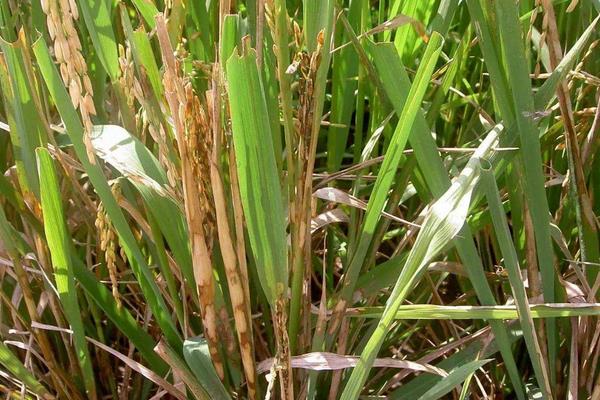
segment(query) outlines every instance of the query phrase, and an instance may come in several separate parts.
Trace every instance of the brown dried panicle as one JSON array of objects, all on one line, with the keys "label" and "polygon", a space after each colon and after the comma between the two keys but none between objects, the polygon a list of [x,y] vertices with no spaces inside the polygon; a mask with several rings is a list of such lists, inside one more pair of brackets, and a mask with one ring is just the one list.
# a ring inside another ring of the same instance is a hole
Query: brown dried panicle
[{"label": "brown dried panicle", "polygon": [[[121,72],[119,80],[123,89],[127,104],[129,108],[133,109],[135,97],[134,92],[136,85],[134,70],[134,66],[132,58],[131,49],[129,46],[125,49],[123,45],[119,44],[119,65]],[[138,88],[139,84],[137,84]]]},{"label": "brown dried panicle", "polygon": [[294,34],[293,34],[296,47],[297,48],[301,48],[302,44],[304,40],[304,35],[302,30],[299,24],[295,21],[292,22],[293,30]]},{"label": "brown dried panicle", "polygon": [[[194,92],[191,82],[187,82],[184,87],[185,95],[185,101],[180,104],[180,118],[183,123],[185,131],[185,142],[193,175],[197,178],[198,193],[200,197],[200,205],[202,210],[203,224],[207,238],[212,238],[214,235],[215,215],[210,178],[210,164],[212,144],[211,123],[209,115],[201,103],[199,98]],[[211,245],[210,240],[208,245]]]},{"label": "brown dried panicle", "polygon": [[[545,46],[547,34],[548,24],[548,16],[544,13],[542,20],[542,28],[541,33],[539,38],[538,49],[536,58],[536,62],[534,72],[535,76],[539,75],[541,71],[541,59],[542,53],[541,49]],[[527,33],[527,40],[530,42],[534,27],[534,24],[537,19],[539,12],[542,8],[541,0],[536,0],[534,9],[532,11],[530,18],[530,27]]]},{"label": "brown dried panicle", "polygon": [[314,84],[321,58],[320,45],[315,52],[310,54],[304,51],[297,54],[299,74],[299,106],[297,112],[297,131],[300,137],[298,150],[299,156],[304,159],[308,157],[308,149],[307,145],[312,131],[313,120]]},{"label": "brown dried panicle", "polygon": [[277,300],[273,316],[277,350],[276,357],[276,362],[279,377],[281,397],[283,399],[289,399],[293,398],[293,385],[291,373],[291,355],[289,349],[289,339],[286,326],[287,326],[287,316],[286,309],[288,308],[286,299],[281,298]]},{"label": "brown dried panicle", "polygon": [[265,5],[265,20],[266,24],[268,27],[270,32],[275,32],[275,27],[274,12],[275,8],[274,1],[272,0],[266,0]]}]

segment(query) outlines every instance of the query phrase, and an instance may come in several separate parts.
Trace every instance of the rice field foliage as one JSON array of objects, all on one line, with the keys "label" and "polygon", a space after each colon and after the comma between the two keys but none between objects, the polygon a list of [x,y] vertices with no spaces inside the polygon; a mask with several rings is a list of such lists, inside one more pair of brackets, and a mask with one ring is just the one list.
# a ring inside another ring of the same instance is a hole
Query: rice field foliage
[{"label": "rice field foliage", "polygon": [[0,393],[8,399],[520,399],[600,399],[600,203],[600,69],[597,0],[245,0],[3,0],[0,9]]}]

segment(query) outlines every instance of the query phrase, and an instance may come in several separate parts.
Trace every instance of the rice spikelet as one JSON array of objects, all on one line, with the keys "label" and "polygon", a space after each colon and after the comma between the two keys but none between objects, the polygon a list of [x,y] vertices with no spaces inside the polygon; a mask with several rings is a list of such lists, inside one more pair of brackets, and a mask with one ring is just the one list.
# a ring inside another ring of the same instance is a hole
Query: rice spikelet
[{"label": "rice spikelet", "polygon": [[[109,217],[102,203],[99,203],[95,225],[98,229],[100,251],[104,252],[104,256],[111,283],[112,294],[119,308],[122,305],[119,292],[118,276],[117,257],[118,239]],[[111,189],[117,199],[120,195],[120,186],[117,182]],[[124,250],[120,248],[120,257],[125,260]]]},{"label": "rice spikelet", "polygon": [[93,98],[93,88],[87,72],[87,66],[82,53],[82,46],[75,27],[75,22],[79,17],[77,6],[74,0],[42,0],[42,9],[46,15],[46,20],[49,34],[54,43],[54,55],[58,63],[61,76],[64,84],[68,91],[74,107],[80,111],[84,127],[84,141],[90,162],[95,163],[95,156],[91,142],[90,136],[93,126],[91,116],[96,114]]}]

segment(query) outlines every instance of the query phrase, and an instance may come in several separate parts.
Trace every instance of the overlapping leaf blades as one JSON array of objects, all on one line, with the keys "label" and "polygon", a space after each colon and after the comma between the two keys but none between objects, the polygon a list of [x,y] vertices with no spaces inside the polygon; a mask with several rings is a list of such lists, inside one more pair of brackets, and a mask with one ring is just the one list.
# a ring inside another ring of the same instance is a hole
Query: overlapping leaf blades
[{"label": "overlapping leaf blades", "polygon": [[599,399],[597,363],[600,344],[593,329],[600,313],[597,299],[599,163],[598,124],[597,2],[456,0],[434,2],[337,0],[168,1],[164,0],[0,2],[0,362],[0,392],[46,398],[156,398],[168,393],[177,398],[354,398],[372,396],[406,399],[525,397]]}]

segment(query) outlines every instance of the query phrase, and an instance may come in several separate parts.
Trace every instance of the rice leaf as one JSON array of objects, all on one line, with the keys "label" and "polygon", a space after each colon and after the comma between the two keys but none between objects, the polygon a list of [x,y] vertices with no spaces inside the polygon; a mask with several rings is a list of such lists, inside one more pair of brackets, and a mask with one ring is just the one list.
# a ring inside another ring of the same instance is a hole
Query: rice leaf
[{"label": "rice leaf", "polygon": [[354,370],[342,395],[342,400],[357,399],[367,378],[371,366],[395,318],[398,308],[404,301],[424,271],[425,267],[452,239],[461,229],[467,216],[472,192],[478,180],[480,159],[486,156],[497,142],[501,129],[496,129],[491,131],[470,159],[467,165],[445,194],[433,204],[427,214],[406,262],[387,302],[386,307],[376,328],[366,345],[361,355],[361,361]]},{"label": "rice leaf", "polygon": [[150,0],[132,0],[132,2],[143,18],[145,23],[149,26],[150,29],[154,29],[156,24],[155,17],[159,12],[154,3]]},{"label": "rice leaf", "polygon": [[164,170],[152,153],[146,148],[140,140],[133,136],[122,127],[115,125],[96,125],[91,136],[92,144],[99,157],[116,169],[133,184],[140,193],[153,217],[158,220],[164,219],[169,222],[160,224],[159,227],[171,249],[174,257],[181,269],[190,288],[195,288],[195,280],[193,274],[187,229],[181,207],[169,191],[167,178]]},{"label": "rice leaf", "polygon": [[196,377],[201,383],[212,399],[230,399],[231,397],[219,379],[213,366],[211,358],[206,340],[200,337],[195,337],[186,339],[183,346],[183,353],[185,360],[189,367]]},{"label": "rice leaf", "polygon": [[[436,354],[425,358],[426,362],[431,362],[434,355],[441,359],[435,366],[445,370],[450,373],[460,367],[469,363],[483,359],[490,358],[499,351],[499,346],[495,338],[491,339],[491,343],[486,342],[490,331],[483,329],[476,332],[471,336],[458,339],[467,342],[466,346],[455,353],[445,358],[440,357],[447,353],[445,351],[441,351]],[[420,399],[421,396],[437,384],[443,381],[443,377],[438,376],[431,374],[421,374],[390,393],[390,399],[396,400],[411,399]],[[517,330],[508,329],[508,343],[511,344],[521,337],[521,332]],[[454,343],[451,342],[442,347],[448,349],[455,347]]]},{"label": "rice leaf", "polygon": [[75,150],[85,169],[95,189],[103,203],[114,226],[128,258],[131,262],[133,271],[139,282],[147,302],[169,343],[176,348],[180,348],[181,340],[169,313],[166,305],[150,271],[147,263],[123,214],[111,192],[110,188],[99,164],[92,164],[89,160],[83,140],[84,133],[82,124],[70,101],[69,97],[62,83],[58,72],[51,59],[45,42],[38,40],[33,47],[34,52],[47,87],[57,106]]},{"label": "rice leaf", "polygon": [[15,43],[9,43],[0,37],[0,48],[2,52],[0,59],[0,84],[10,131],[11,142],[15,156],[15,163],[20,182],[25,192],[30,192],[39,198],[39,183],[37,173],[35,154],[35,148],[45,144],[45,130],[36,105],[37,101],[32,79],[30,61],[28,54],[24,47],[24,39],[22,35]]},{"label": "rice leaf", "polygon": [[283,210],[282,197],[272,143],[272,135],[269,122],[263,85],[256,64],[256,54],[252,49],[241,56],[234,54],[227,62],[227,76],[232,122],[233,137],[240,185],[240,192],[248,229],[249,238],[261,284],[269,302],[274,306],[276,301],[284,292],[288,285],[287,253],[285,239],[285,218]]},{"label": "rice leaf", "polygon": [[112,82],[116,81],[120,74],[117,47],[114,33],[112,25],[112,18],[111,13],[112,3],[106,0],[83,0],[78,2],[84,18],[89,35],[102,65],[107,72]]},{"label": "rice leaf", "polygon": [[54,276],[59,296],[64,309],[67,320],[73,331],[74,344],[78,357],[78,361],[83,373],[86,392],[90,399],[97,399],[97,394],[92,363],[86,340],[84,327],[81,317],[81,311],[78,302],[70,250],[70,236],[66,226],[65,217],[60,196],[61,192],[57,175],[53,165],[53,161],[47,149],[38,147],[36,154],[40,179],[41,201],[46,239],[49,247],[54,271]]},{"label": "rice leaf", "polygon": [[[518,308],[514,305],[480,306],[444,306],[425,304],[414,304],[412,305],[401,305],[396,314],[396,319],[459,319],[477,319],[510,320],[519,319]],[[528,304],[530,318],[539,319],[555,317],[595,316],[600,314],[599,303],[546,303],[542,304]],[[348,309],[346,314],[350,317],[373,318],[380,318],[385,307],[360,307]]]},{"label": "rice leaf", "polygon": [[447,377],[437,383],[421,396],[420,399],[427,400],[435,400],[440,398],[462,383],[469,376],[484,365],[493,360],[489,359],[472,361],[453,370]]},{"label": "rice leaf", "polygon": [[48,391],[25,366],[21,362],[18,357],[15,356],[5,343],[0,342],[0,363],[12,376],[20,381],[25,385],[27,389],[44,399],[52,399],[54,398]]},{"label": "rice leaf", "polygon": [[388,193],[394,179],[402,153],[406,144],[421,103],[441,49],[443,42],[442,36],[434,32],[431,38],[414,81],[407,96],[411,101],[404,106],[384,159],[369,201],[364,221],[356,248],[346,272],[344,285],[341,295],[342,301],[347,301],[353,291],[355,283],[366,256],[372,238],[386,201]]},{"label": "rice leaf", "polygon": [[528,349],[538,383],[544,392],[545,397],[552,398],[552,393],[547,366],[542,354],[531,314],[530,307],[526,291],[521,276],[517,253],[513,244],[507,221],[505,216],[497,186],[494,178],[493,171],[484,167],[482,174],[482,185],[486,194],[496,234],[508,273],[510,283],[517,307],[525,341]]},{"label": "rice leaf", "polygon": [[161,341],[157,345],[155,348],[155,352],[161,356],[170,366],[175,374],[177,374],[187,386],[189,390],[197,400],[206,400],[210,399],[209,395],[200,383],[201,381],[197,380],[197,377],[193,375],[190,369],[174,350],[168,347],[168,345]]}]

